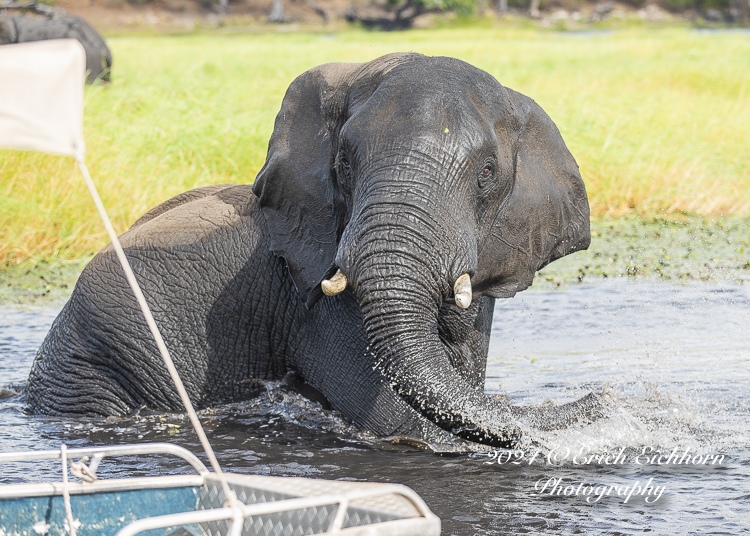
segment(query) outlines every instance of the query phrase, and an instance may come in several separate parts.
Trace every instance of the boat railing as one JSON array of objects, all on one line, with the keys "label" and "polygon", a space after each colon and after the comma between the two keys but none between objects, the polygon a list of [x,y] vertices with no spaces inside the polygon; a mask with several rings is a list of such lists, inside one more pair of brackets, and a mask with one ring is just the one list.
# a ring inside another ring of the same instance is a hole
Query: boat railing
[{"label": "boat railing", "polygon": [[410,488],[397,484],[381,484],[375,489],[354,491],[348,491],[344,494],[331,494],[308,497],[301,497],[262,503],[210,509],[151,517],[134,521],[117,532],[114,536],[132,536],[151,530],[193,524],[202,524],[226,520],[243,525],[249,518],[336,505],[337,509],[328,529],[322,534],[351,532],[344,526],[350,503],[386,495],[402,497],[413,507],[417,516],[390,520],[379,524],[380,534],[388,534],[392,535],[418,533],[414,529],[421,530],[420,534],[430,534],[429,529],[425,531],[427,524],[439,534],[440,521],[429,509],[421,498]]},{"label": "boat railing", "polygon": [[[71,473],[85,482],[92,482],[97,480],[96,472],[101,461],[105,457],[156,454],[170,454],[178,457],[189,463],[201,476],[209,473],[208,469],[193,453],[182,447],[167,443],[145,443],[139,444],[90,447],[70,449],[63,445],[60,449],[54,450],[0,453],[0,463],[9,462],[18,462],[60,459],[64,456],[71,464]],[[79,458],[78,463],[73,460]]]}]

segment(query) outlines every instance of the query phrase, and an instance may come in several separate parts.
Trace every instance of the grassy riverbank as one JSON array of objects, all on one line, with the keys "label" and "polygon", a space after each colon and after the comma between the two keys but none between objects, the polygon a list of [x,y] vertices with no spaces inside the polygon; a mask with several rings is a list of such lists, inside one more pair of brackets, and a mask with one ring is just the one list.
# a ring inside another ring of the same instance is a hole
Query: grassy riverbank
[{"label": "grassy riverbank", "polygon": [[[578,162],[587,185],[593,215],[601,229],[618,228],[621,216],[647,219],[727,216],[750,217],[750,71],[744,67],[750,54],[750,37],[741,33],[711,33],[679,28],[621,30],[614,33],[557,32],[528,28],[471,27],[380,34],[357,31],[318,33],[193,34],[177,36],[120,36],[109,39],[115,58],[113,84],[87,88],[85,125],[90,168],[118,230],[123,231],[148,208],[184,190],[213,183],[250,183],[263,163],[273,121],[286,88],[296,75],[315,65],[330,61],[365,61],[389,52],[405,50],[458,57],[492,73],[504,84],[535,98],[556,122]],[[54,266],[69,271],[104,245],[105,235],[71,159],[22,152],[0,151],[0,275],[5,285],[33,267]]]}]

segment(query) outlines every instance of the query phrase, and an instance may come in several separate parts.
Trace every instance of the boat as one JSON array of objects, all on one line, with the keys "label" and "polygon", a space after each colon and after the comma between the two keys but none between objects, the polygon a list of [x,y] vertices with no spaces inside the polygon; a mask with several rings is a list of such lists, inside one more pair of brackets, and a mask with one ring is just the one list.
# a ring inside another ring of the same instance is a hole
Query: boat
[{"label": "boat", "polygon": [[[263,535],[337,534],[343,535],[437,535],[440,531],[440,521],[413,490],[401,485],[223,473],[224,478],[240,503],[226,507],[221,477],[209,471],[195,455],[182,447],[165,443],[146,444],[80,448],[0,454],[0,464],[10,462],[37,462],[41,460],[61,460],[61,481],[51,483],[11,484],[0,486],[0,536],[27,536],[70,533],[71,525],[79,536],[111,535],[126,536],[147,533],[151,536],[217,536],[226,534]],[[104,457],[168,454],[180,457],[195,470],[195,474],[166,476],[101,479],[95,474]],[[80,482],[68,480],[68,468]]]},{"label": "boat", "polygon": [[[74,157],[103,222],[113,246],[212,468],[211,471],[189,450],[166,442],[68,449],[64,444],[58,450],[0,453],[0,471],[3,463],[61,460],[55,482],[25,483],[0,485],[0,536],[64,535],[79,536],[148,534],[152,536],[224,536],[329,534],[356,535],[432,536],[440,534],[440,520],[414,491],[403,485],[223,473],[181,380],[85,164],[85,144],[83,136],[83,91],[85,76],[85,53],[80,43],[72,38],[0,46],[0,147],[40,151]],[[196,473],[148,477],[100,478],[97,474],[101,461],[111,457],[162,455],[180,456]]]}]

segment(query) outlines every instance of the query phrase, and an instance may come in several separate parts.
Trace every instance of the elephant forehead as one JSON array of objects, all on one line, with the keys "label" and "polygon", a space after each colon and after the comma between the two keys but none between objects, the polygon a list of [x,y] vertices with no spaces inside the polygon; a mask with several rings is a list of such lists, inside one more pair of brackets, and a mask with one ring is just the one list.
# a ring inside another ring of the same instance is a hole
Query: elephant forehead
[{"label": "elephant forehead", "polygon": [[241,216],[233,205],[229,204],[214,196],[208,196],[176,207],[143,224],[136,227],[125,233],[121,238],[123,247],[132,247],[137,248],[150,247],[165,248],[189,245],[203,240],[215,233],[237,225],[241,222]]}]

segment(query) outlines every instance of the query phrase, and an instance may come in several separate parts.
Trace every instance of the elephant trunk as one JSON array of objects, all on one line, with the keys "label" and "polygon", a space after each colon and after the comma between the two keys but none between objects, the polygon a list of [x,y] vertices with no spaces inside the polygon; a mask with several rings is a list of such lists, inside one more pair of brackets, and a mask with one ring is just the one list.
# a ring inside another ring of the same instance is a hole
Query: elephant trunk
[{"label": "elephant trunk", "polygon": [[376,360],[376,367],[387,379],[396,393],[418,412],[439,426],[466,439],[498,446],[507,446],[520,436],[513,424],[514,419],[509,407],[493,401],[469,383],[451,364],[447,353],[438,335],[438,307],[435,303],[435,289],[415,281],[420,271],[405,270],[400,274],[384,278],[380,270],[370,269],[358,276],[356,292],[371,348]]},{"label": "elephant trunk", "polygon": [[464,439],[498,447],[510,447],[517,444],[521,436],[521,425],[539,430],[551,430],[565,428],[577,422],[594,420],[606,414],[602,397],[597,394],[591,394],[579,400],[558,406],[511,406],[485,396],[483,388],[472,385],[451,364],[448,353],[438,334],[438,308],[432,300],[434,293],[427,287],[421,287],[411,278],[402,277],[384,278],[373,269],[360,277],[356,292],[371,348],[376,360],[376,369],[383,374],[397,394],[420,414],[440,427]]},{"label": "elephant trunk", "polygon": [[[399,396],[418,412],[442,428],[466,439],[496,446],[507,446],[515,442],[520,435],[514,424],[515,420],[509,407],[486,397],[483,392],[470,384],[451,364],[449,356],[438,335],[438,313],[443,301],[451,298],[455,281],[469,268],[459,260],[447,259],[430,244],[443,243],[413,232],[409,221],[395,223],[392,215],[387,223],[387,234],[377,228],[380,217],[364,214],[359,221],[371,224],[352,226],[360,231],[354,236],[346,235],[342,240],[337,263],[346,276],[359,304],[370,346],[375,358],[376,366]],[[471,284],[467,276],[460,285]]]},{"label": "elephant trunk", "polygon": [[525,407],[512,406],[487,397],[482,389],[472,385],[451,364],[448,352],[438,334],[438,314],[449,280],[435,281],[431,276],[434,270],[413,258],[390,251],[361,257],[360,262],[346,267],[352,289],[359,304],[376,369],[382,373],[396,393],[416,411],[440,427],[465,439],[498,447],[509,447],[517,443],[521,435],[521,424],[541,430],[564,428],[582,420],[591,420],[606,414],[601,396],[592,394],[574,402],[557,406]]}]

